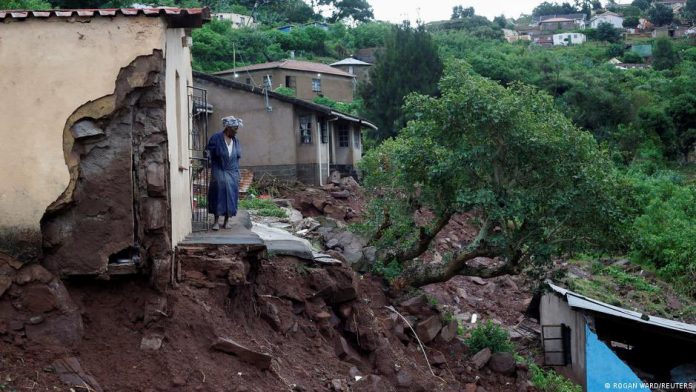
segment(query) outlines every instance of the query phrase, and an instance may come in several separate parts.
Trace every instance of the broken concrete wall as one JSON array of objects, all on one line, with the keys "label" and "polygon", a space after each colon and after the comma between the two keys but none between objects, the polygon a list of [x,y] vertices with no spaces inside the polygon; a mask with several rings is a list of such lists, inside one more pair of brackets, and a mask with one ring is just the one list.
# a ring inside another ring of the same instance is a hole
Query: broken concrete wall
[{"label": "broken concrete wall", "polygon": [[164,59],[161,51],[157,50],[150,55],[139,57],[121,71],[117,79],[114,93],[83,105],[70,116],[64,127],[64,144],[66,160],[72,178],[65,191],[47,210],[41,221],[46,268],[63,275],[102,274],[107,272],[108,263],[121,259],[148,261],[144,266],[167,270],[158,275],[167,279],[171,256],[171,224],[168,194],[167,173],[169,169],[167,135],[165,113]]},{"label": "broken concrete wall", "polygon": [[0,24],[0,69],[0,119],[0,168],[0,249],[26,260],[35,259],[40,255],[40,221],[48,206],[64,192],[70,181],[70,175],[64,154],[63,140],[65,120],[81,105],[113,93],[115,81],[121,69],[131,63],[138,56],[152,54],[153,49],[164,50],[166,21],[161,18],[143,17],[92,18],[30,18],[21,22],[7,22]]}]

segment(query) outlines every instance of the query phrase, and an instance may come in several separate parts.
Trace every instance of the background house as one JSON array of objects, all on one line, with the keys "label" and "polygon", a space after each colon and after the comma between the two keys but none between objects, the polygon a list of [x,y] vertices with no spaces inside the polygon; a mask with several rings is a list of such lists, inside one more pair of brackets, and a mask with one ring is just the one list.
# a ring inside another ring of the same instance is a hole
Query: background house
[{"label": "background house", "polygon": [[541,30],[544,31],[570,30],[577,28],[576,22],[574,20],[565,18],[551,18],[541,21],[539,24]]},{"label": "background house", "polygon": [[591,28],[596,29],[599,25],[603,23],[607,23],[611,24],[614,28],[623,29],[623,24],[624,18],[620,15],[609,11],[595,16],[591,19],[590,24]]},{"label": "background house", "polygon": [[285,60],[235,68],[215,73],[215,75],[223,78],[237,81],[257,87],[267,87],[272,90],[282,86],[295,89],[297,98],[311,101],[318,96],[324,96],[340,102],[352,102],[354,98],[354,89],[356,76],[325,64],[295,60]]},{"label": "background house", "polygon": [[0,127],[0,181],[3,185],[0,195],[0,234],[4,247],[16,232],[33,234],[43,246],[44,265],[61,274],[106,274],[116,264],[142,265],[153,270],[165,271],[170,262],[173,247],[191,231],[191,214],[188,137],[188,86],[191,82],[189,29],[201,26],[209,16],[207,9],[167,9],[123,9],[24,11],[0,12],[0,62],[1,66]]},{"label": "background house", "polygon": [[[562,29],[575,29],[579,28],[582,29],[586,27],[586,15],[583,13],[577,13],[573,14],[568,14],[546,15],[533,18],[530,26],[536,27],[537,26],[544,30],[558,30],[557,26],[561,23]],[[572,21],[572,24],[569,22]]]},{"label": "background house", "polygon": [[213,112],[209,119],[211,134],[219,130],[222,118],[231,114],[244,119],[244,126],[238,134],[243,151],[241,166],[254,172],[256,177],[264,174],[293,181],[297,180],[312,185],[325,185],[332,170],[338,170],[346,174],[351,174],[362,157],[361,127],[376,128],[373,124],[357,117],[336,111],[324,106],[269,91],[239,82],[201,73],[194,73],[195,86],[207,91],[208,102],[212,105]]},{"label": "background house", "polygon": [[256,27],[256,23],[253,17],[248,15],[244,15],[235,13],[216,13],[212,15],[212,19],[217,20],[225,21],[229,22],[233,28],[252,27],[250,28]]},{"label": "background house", "polygon": [[372,66],[372,64],[350,57],[337,62],[331,64],[331,66],[355,76],[358,83],[363,83],[369,80],[369,71]]},{"label": "background house", "polygon": [[588,40],[585,35],[580,33],[561,33],[553,35],[553,46],[560,46],[579,45],[584,43]]}]

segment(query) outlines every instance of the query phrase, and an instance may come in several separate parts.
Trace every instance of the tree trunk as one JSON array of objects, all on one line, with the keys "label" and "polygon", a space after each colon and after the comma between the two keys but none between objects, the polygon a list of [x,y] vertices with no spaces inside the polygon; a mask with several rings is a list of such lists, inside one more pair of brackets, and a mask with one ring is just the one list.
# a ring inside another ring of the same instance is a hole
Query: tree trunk
[{"label": "tree trunk", "polygon": [[396,258],[399,263],[402,263],[420,256],[427,251],[432,241],[437,235],[449,222],[454,213],[449,212],[440,217],[439,219],[431,229],[424,227],[419,227],[419,236],[417,244],[413,247],[403,252],[396,253]]}]

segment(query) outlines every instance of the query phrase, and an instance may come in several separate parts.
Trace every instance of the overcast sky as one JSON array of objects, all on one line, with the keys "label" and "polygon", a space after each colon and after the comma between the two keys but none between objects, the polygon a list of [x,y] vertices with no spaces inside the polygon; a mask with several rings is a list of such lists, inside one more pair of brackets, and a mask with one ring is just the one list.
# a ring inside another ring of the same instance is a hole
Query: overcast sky
[{"label": "overcast sky", "polygon": [[419,18],[426,22],[450,19],[453,6],[460,5],[465,7],[474,6],[477,15],[482,15],[491,19],[496,16],[503,14],[508,17],[516,18],[522,13],[531,13],[532,9],[544,0],[367,0],[373,7],[375,19],[398,23],[406,19],[414,21]]}]

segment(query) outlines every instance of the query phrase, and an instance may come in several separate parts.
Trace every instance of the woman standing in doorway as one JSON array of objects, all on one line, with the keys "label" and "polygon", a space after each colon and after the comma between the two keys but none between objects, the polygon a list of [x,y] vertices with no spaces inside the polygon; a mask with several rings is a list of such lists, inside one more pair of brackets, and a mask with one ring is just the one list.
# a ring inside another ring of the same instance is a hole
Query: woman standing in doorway
[{"label": "woman standing in doorway", "polygon": [[214,215],[214,223],[211,229],[220,230],[219,217],[224,216],[222,227],[226,229],[230,228],[229,217],[236,215],[237,211],[240,178],[239,163],[241,156],[241,147],[236,136],[238,129],[243,126],[243,120],[230,116],[222,119],[223,130],[213,135],[210,139],[206,148],[208,152],[210,161],[212,174],[209,187],[208,198],[208,212]]}]

